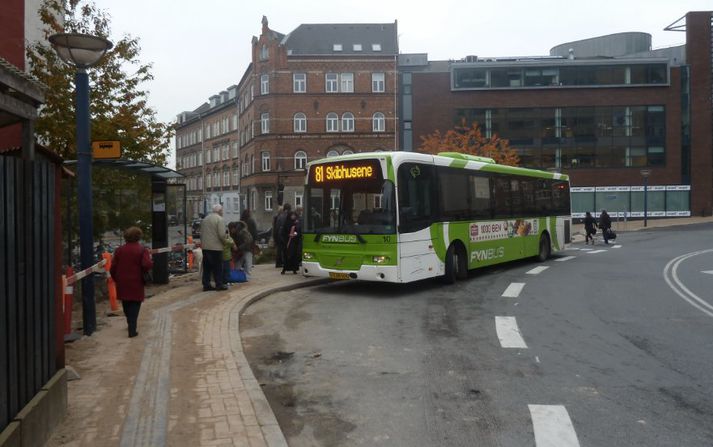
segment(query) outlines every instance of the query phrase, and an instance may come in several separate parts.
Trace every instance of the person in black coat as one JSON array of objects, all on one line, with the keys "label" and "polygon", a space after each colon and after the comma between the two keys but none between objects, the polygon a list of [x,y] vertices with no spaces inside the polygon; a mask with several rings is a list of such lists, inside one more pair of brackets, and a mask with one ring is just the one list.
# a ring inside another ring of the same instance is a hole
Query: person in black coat
[{"label": "person in black coat", "polygon": [[605,244],[608,244],[609,236],[609,232],[611,229],[611,221],[610,217],[606,211],[607,210],[603,210],[599,218],[599,227],[602,231],[603,239],[604,237]]},{"label": "person in black coat", "polygon": [[597,225],[595,220],[593,216],[592,216],[590,212],[586,212],[586,215],[584,220],[584,224],[586,236],[585,239],[585,245],[588,245],[590,240],[594,245],[594,240],[593,235],[596,234],[596,229]]},{"label": "person in black coat", "polygon": [[283,226],[282,238],[285,242],[284,261],[282,272],[283,275],[286,271],[291,271],[296,275],[301,259],[301,227],[297,212],[290,212]]},{"label": "person in black coat", "polygon": [[284,266],[284,257],[287,240],[285,236],[286,232],[285,228],[288,217],[291,213],[291,205],[288,203],[284,203],[282,212],[278,214],[275,220],[274,227],[275,231],[276,263],[277,268]]}]

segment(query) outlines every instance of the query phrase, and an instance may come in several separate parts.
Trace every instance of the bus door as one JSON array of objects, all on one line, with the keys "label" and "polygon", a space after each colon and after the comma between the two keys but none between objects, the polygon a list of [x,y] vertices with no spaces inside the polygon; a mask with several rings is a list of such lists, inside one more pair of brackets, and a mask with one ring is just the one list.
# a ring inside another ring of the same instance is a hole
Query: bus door
[{"label": "bus door", "polygon": [[398,167],[398,207],[399,223],[398,227],[399,237],[399,263],[402,280],[408,281],[431,277],[439,270],[439,262],[434,249],[440,241],[433,239],[441,237],[441,232],[432,230],[432,226],[437,220],[438,211],[437,194],[438,190],[435,166],[417,163],[405,163]]}]

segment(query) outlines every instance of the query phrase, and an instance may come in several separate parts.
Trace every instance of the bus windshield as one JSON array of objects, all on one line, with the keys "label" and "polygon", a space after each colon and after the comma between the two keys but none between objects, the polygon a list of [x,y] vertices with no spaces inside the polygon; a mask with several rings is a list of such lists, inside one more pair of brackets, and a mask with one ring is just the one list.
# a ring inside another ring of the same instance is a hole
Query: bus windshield
[{"label": "bus windshield", "polygon": [[362,179],[355,181],[342,181],[324,184],[316,184],[310,181],[306,191],[305,232],[310,233],[384,234],[393,234],[396,230],[396,219],[394,185],[391,181],[377,178],[368,180]]}]

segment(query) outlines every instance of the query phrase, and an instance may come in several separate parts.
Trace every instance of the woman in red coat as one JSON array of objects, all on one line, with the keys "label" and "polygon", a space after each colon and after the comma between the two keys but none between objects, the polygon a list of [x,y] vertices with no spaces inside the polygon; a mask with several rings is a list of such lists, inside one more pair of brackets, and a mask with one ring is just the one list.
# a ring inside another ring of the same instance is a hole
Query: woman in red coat
[{"label": "woman in red coat", "polygon": [[117,296],[122,302],[122,306],[127,320],[129,337],[134,337],[138,335],[137,328],[137,320],[141,305],[144,299],[144,272],[148,272],[153,266],[151,255],[148,249],[142,246],[139,242],[142,236],[142,230],[137,227],[130,227],[124,233],[125,244],[121,246],[114,252],[111,266],[110,273],[116,284]]}]

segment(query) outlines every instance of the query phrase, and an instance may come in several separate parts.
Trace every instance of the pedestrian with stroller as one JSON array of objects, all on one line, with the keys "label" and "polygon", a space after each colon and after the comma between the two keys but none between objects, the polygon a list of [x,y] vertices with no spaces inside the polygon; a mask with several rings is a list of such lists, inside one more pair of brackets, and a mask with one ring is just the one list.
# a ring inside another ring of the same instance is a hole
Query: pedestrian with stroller
[{"label": "pedestrian with stroller", "polygon": [[606,211],[607,210],[603,210],[599,218],[599,222],[598,226],[602,231],[603,238],[606,245],[609,243],[611,228],[611,221],[610,217]]}]

